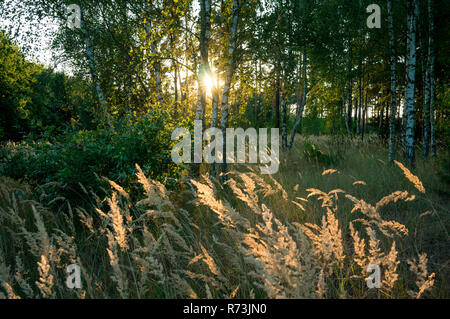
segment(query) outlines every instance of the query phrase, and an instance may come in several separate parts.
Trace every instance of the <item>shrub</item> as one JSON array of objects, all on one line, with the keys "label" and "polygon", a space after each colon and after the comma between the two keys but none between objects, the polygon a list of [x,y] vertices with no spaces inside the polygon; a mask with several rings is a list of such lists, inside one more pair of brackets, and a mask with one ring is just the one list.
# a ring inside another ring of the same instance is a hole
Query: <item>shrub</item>
[{"label": "shrub", "polygon": [[126,187],[130,187],[130,178],[135,172],[135,163],[139,163],[143,168],[146,174],[157,180],[161,180],[168,176],[176,176],[177,168],[170,158],[171,141],[170,136],[162,124],[162,120],[152,119],[149,115],[133,122],[126,119],[115,123],[114,128],[100,128],[92,131],[82,130],[65,133],[51,142],[40,140],[33,142],[24,142],[18,145],[9,143],[4,148],[3,162],[0,171],[3,175],[18,179],[26,179],[39,185],[57,182],[70,192],[77,191],[80,183],[86,187],[99,188],[99,180],[96,175],[119,181]]},{"label": "shrub", "polygon": [[328,165],[337,163],[337,157],[334,157],[330,155],[324,153],[319,149],[317,145],[313,143],[308,141],[304,141],[303,144],[305,149],[304,150],[303,154],[305,159],[316,162],[320,164]]}]

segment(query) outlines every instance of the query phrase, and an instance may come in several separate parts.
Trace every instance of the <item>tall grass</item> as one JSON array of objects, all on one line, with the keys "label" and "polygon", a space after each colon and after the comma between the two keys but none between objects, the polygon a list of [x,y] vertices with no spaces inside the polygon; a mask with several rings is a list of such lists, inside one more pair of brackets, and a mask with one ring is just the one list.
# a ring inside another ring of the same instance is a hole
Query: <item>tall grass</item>
[{"label": "tall grass", "polygon": [[[31,187],[7,178],[0,179],[0,297],[7,298],[405,298],[448,297],[447,278],[447,256],[434,251],[435,245],[448,245],[446,200],[435,190],[440,186],[431,184],[434,177],[425,175],[421,162],[413,173],[400,163],[391,165],[383,161],[384,153],[370,143],[350,147],[334,145],[334,154],[325,148],[332,142],[316,140],[317,144],[331,156],[340,152],[334,168],[301,157],[301,146],[284,156],[279,173],[274,176],[261,176],[250,166],[237,166],[231,171],[225,184],[212,181],[207,175],[198,180],[182,177],[170,191],[163,183],[148,179],[138,165],[136,179],[142,190],[142,196],[136,200],[114,181],[110,181],[111,193],[103,200],[85,189],[86,206],[73,209],[65,198],[55,198],[51,206],[59,202],[59,212],[54,212],[33,194]],[[81,267],[82,289],[69,289],[66,284],[67,268],[72,263]],[[380,289],[368,288],[366,280],[370,274],[366,270],[369,264],[378,264],[382,272]],[[428,243],[435,238],[442,238],[440,243]]]}]

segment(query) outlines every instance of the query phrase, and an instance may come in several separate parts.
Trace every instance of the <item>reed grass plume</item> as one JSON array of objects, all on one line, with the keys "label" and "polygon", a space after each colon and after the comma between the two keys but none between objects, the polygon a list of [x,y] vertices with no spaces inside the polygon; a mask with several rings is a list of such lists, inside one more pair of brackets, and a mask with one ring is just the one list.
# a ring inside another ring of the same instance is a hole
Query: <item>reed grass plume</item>
[{"label": "reed grass plume", "polygon": [[[70,205],[58,216],[37,199],[18,198],[19,189],[31,192],[30,187],[5,178],[0,181],[0,297],[5,298],[313,298],[354,298],[369,297],[389,298],[406,297],[421,298],[432,293],[437,274],[429,272],[426,254],[406,255],[400,248],[411,233],[403,223],[385,217],[383,209],[401,202],[408,206],[417,197],[405,191],[394,191],[372,204],[356,195],[339,188],[323,191],[317,188],[309,188],[304,191],[305,196],[298,196],[301,191],[297,185],[289,191],[273,177],[261,176],[251,170],[230,172],[226,184],[213,183],[207,175],[198,180],[179,179],[175,193],[162,184],[147,177],[137,165],[136,178],[143,192],[136,199],[116,182],[108,181],[111,189],[105,201],[91,194],[93,206],[75,208],[73,213]],[[369,264],[378,264],[382,271],[382,287],[377,294],[364,283],[368,275],[366,271]],[[66,267],[71,264],[80,265],[82,272],[82,287],[79,291],[66,286]],[[421,181],[398,162],[397,164],[422,195],[425,191]],[[332,174],[344,174],[333,169],[326,169],[320,178],[328,178]],[[369,187],[368,183],[358,180],[349,185]],[[287,207],[296,213],[289,215],[279,210]]]}]

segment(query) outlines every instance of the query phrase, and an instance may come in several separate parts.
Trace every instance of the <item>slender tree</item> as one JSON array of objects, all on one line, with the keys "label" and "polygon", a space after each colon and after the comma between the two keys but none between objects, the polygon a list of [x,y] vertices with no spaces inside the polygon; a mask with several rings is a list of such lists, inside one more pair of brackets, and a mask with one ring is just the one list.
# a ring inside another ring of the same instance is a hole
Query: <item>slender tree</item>
[{"label": "slender tree", "polygon": [[303,61],[302,65],[303,69],[303,94],[301,95],[301,99],[297,99],[297,107],[298,109],[297,114],[297,118],[292,129],[290,137],[288,144],[288,148],[291,149],[293,145],[297,129],[301,123],[301,122],[303,118],[303,114],[306,103],[307,95],[308,91],[307,76],[307,61],[306,48],[304,45],[303,50]]},{"label": "slender tree", "polygon": [[80,25],[85,44],[85,51],[88,62],[93,84],[96,92],[98,101],[100,106],[103,119],[107,121],[108,125],[111,126],[111,122],[110,115],[106,102],[103,91],[100,85],[98,73],[96,63],[93,52],[92,45],[91,41],[89,37],[89,34],[85,25],[83,14],[81,14]]},{"label": "slender tree", "polygon": [[287,148],[287,114],[286,95],[283,91],[280,97],[281,99],[281,126],[282,144],[282,148],[285,149]]},{"label": "slender tree", "polygon": [[[226,70],[226,77],[221,100],[221,125],[222,135],[225,142],[226,140],[226,128],[228,127],[229,113],[229,98],[233,76],[235,70],[236,60],[236,47],[238,27],[239,15],[239,0],[232,0],[232,13],[231,26],[229,38],[228,53],[228,58]],[[224,143],[224,151],[223,162],[221,166],[221,179],[224,180],[227,169],[227,165],[225,156],[226,152],[226,143]]]},{"label": "slender tree", "polygon": [[200,63],[197,81],[198,81],[198,93],[195,116],[195,119],[204,122],[205,110],[206,99],[206,95],[205,76],[210,73],[209,61],[208,57],[209,43],[211,31],[211,24],[210,20],[211,14],[211,4],[209,0],[200,0]]},{"label": "slender tree", "polygon": [[423,138],[423,153],[424,157],[428,157],[429,153],[430,145],[430,90],[429,71],[427,65],[427,56],[425,53],[425,49],[423,44],[422,35],[420,39],[421,64],[421,68],[423,89],[423,119],[424,123]]},{"label": "slender tree", "polygon": [[408,0],[408,26],[407,41],[406,64],[406,77],[405,100],[406,124],[406,133],[405,140],[406,138],[405,153],[406,157],[410,165],[413,166],[415,158],[414,141],[415,113],[414,103],[415,93],[415,81],[416,59],[416,22],[418,7],[417,0]]},{"label": "slender tree", "polygon": [[158,54],[156,41],[152,37],[153,33],[152,32],[152,3],[149,1],[146,2],[145,19],[146,23],[145,24],[145,31],[147,43],[148,47],[150,47],[151,55],[148,55],[149,60],[153,59],[155,60],[149,63],[153,65],[155,79],[156,89],[156,95],[158,103],[162,106],[163,98],[162,84],[161,73],[162,75],[161,61]]},{"label": "slender tree", "polygon": [[356,109],[356,113],[355,117],[356,121],[356,135],[360,135],[361,108],[362,100],[362,67],[360,62],[359,67],[359,72],[358,91],[358,101]]},{"label": "slender tree", "polygon": [[395,122],[397,110],[396,91],[396,65],[397,59],[395,47],[395,39],[393,18],[392,5],[392,0],[388,0],[387,4],[388,8],[388,19],[389,37],[389,41],[391,64],[391,108],[390,127],[389,150],[389,161],[393,162],[395,155]]},{"label": "slender tree", "polygon": [[431,151],[432,157],[436,156],[436,151],[435,128],[435,112],[434,108],[435,98],[435,69],[434,34],[434,27],[433,0],[428,0],[428,9],[429,31],[428,59],[428,66],[429,88],[430,119],[429,117],[430,127]]},{"label": "slender tree", "polygon": [[[203,129],[205,122],[206,92],[205,76],[210,74],[209,60],[208,57],[209,43],[211,31],[211,18],[211,4],[209,0],[200,0],[200,17],[199,21],[200,25],[200,34],[199,38],[200,42],[200,64],[198,70],[197,80],[198,86],[197,101],[195,111],[195,121],[201,121]],[[199,150],[194,147],[194,162],[191,166],[191,173],[194,177],[198,177],[200,173],[200,164],[202,157],[202,146]],[[203,137],[200,142],[194,143],[196,145],[203,145]]]},{"label": "slender tree", "polygon": [[345,115],[345,121],[348,135],[351,140],[352,138],[352,127],[351,129],[352,123],[352,98],[353,82],[351,68],[352,70],[352,49],[351,40],[349,37],[348,42],[348,48],[347,46],[348,51],[347,56],[348,54],[347,67],[347,109]]}]

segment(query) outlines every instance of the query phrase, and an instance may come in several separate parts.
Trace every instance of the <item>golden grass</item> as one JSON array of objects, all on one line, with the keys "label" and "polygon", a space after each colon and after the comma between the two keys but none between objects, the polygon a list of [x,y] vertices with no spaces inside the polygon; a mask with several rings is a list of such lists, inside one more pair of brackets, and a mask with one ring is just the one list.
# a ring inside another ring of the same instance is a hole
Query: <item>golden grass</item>
[{"label": "golden grass", "polygon": [[[0,297],[12,298],[399,298],[448,297],[447,278],[447,256],[432,256],[433,248],[426,241],[430,237],[429,225],[434,225],[433,231],[448,245],[444,200],[432,190],[441,187],[433,184],[426,187],[435,177],[422,175],[426,166],[421,162],[414,174],[397,161],[399,168],[383,161],[382,151],[373,148],[373,143],[357,143],[334,169],[302,160],[299,145],[289,154],[284,155],[279,173],[274,176],[259,176],[251,167],[236,166],[225,185],[211,182],[207,175],[198,180],[180,179],[174,191],[169,191],[165,185],[147,178],[138,165],[136,177],[144,192],[140,199],[134,201],[120,185],[110,180],[111,194],[104,200],[91,195],[96,204],[91,207],[75,208],[76,216],[67,202],[58,213],[53,213],[39,201],[23,195],[33,193],[30,187],[5,178],[0,179]],[[77,263],[81,268],[82,289],[69,289],[66,285],[66,266]],[[370,289],[366,287],[367,267],[370,263],[380,265],[382,272],[381,289]],[[322,148],[333,144],[329,139],[321,138],[317,141]],[[404,184],[405,178],[413,184]]]}]

